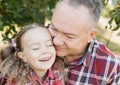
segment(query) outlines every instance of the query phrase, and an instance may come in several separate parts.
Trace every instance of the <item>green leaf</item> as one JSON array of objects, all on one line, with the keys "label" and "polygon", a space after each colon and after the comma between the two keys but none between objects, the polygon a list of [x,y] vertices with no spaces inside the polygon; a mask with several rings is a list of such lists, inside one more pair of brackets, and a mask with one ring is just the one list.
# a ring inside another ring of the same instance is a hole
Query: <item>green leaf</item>
[{"label": "green leaf", "polygon": [[120,27],[120,25],[118,25],[111,31],[115,31],[119,29]]}]

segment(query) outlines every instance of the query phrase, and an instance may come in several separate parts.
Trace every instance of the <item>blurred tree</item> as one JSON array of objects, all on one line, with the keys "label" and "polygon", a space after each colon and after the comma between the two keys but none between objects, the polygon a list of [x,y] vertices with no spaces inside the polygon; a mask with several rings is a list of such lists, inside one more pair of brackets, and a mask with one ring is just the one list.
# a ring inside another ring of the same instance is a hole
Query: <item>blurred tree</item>
[{"label": "blurred tree", "polygon": [[[108,23],[109,23],[109,27],[106,27],[112,30],[113,31],[115,31],[119,29],[120,27],[120,0],[112,0],[112,4],[114,7],[114,9],[109,12],[111,13],[109,13],[111,18],[110,19]],[[113,23],[117,24],[116,25],[114,28]]]},{"label": "blurred tree", "polygon": [[[4,33],[2,35],[4,40],[9,40],[14,37],[17,32],[16,25],[21,28],[23,26],[27,24],[33,23],[34,22],[38,22],[42,24],[44,24],[46,19],[50,20],[52,15],[53,10],[57,1],[58,0],[0,0],[0,31],[4,31]],[[115,5],[115,9],[114,9],[110,12],[111,18],[110,22],[109,20],[110,28],[112,28],[112,24],[114,20],[117,25],[116,28],[115,28],[111,30],[115,30],[119,29],[120,25],[120,2],[119,2],[120,0],[113,0],[115,4],[116,2],[117,4]],[[107,4],[109,0],[102,0],[103,4],[103,6],[107,5]],[[11,35],[11,37],[8,36]],[[4,29],[7,28],[6,30]]]},{"label": "blurred tree", "polygon": [[[4,39],[5,40],[9,40],[14,37],[17,32],[16,28],[16,24],[19,27],[21,27],[27,24],[33,23],[34,22],[38,22],[42,24],[44,24],[46,18],[50,20],[51,16],[52,16],[52,12],[56,2],[58,1],[56,0],[0,0],[0,31],[5,31],[5,33],[3,34],[2,35]],[[7,29],[5,30],[4,29],[7,25]],[[9,37],[10,33],[12,36],[13,37]],[[13,33],[14,31],[14,35]]]},{"label": "blurred tree", "polygon": [[107,5],[109,0],[102,0],[103,6]]}]

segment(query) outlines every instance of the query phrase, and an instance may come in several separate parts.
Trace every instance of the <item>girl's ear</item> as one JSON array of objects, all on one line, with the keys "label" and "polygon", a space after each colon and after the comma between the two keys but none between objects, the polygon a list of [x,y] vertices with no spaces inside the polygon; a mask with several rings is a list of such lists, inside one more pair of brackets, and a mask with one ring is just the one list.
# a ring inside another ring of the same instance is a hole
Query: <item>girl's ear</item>
[{"label": "girl's ear", "polygon": [[18,52],[17,54],[19,58],[23,60],[25,63],[27,61],[25,56],[23,52]]}]

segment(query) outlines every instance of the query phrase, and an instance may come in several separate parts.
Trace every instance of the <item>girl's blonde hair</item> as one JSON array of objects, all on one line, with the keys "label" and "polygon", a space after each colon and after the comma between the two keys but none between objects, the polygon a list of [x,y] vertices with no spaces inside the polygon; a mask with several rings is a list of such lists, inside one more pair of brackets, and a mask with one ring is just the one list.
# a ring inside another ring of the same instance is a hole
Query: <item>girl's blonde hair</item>
[{"label": "girl's blonde hair", "polygon": [[41,25],[39,24],[34,24],[36,23],[29,25],[22,28],[22,29],[18,34],[16,38],[16,47],[12,46],[11,45],[1,51],[1,56],[6,57],[8,57],[3,61],[2,65],[1,74],[2,72],[2,76],[4,79],[7,75],[9,77],[10,81],[15,83],[17,85],[25,85],[26,81],[27,79],[28,81],[27,73],[29,73],[30,69],[27,63],[26,63],[21,59],[18,57],[17,53],[21,51],[22,51],[21,40],[21,38],[28,30],[36,28],[41,28]]}]

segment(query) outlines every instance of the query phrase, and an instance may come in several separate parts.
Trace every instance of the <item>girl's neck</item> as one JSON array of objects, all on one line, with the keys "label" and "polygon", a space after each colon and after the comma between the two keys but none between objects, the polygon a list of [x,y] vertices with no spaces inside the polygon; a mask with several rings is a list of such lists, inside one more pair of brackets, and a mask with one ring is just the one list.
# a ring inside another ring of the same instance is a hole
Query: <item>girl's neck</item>
[{"label": "girl's neck", "polygon": [[45,81],[45,80],[47,76],[47,71],[49,70],[42,70],[38,71],[35,71],[35,72],[38,77],[42,82]]}]

